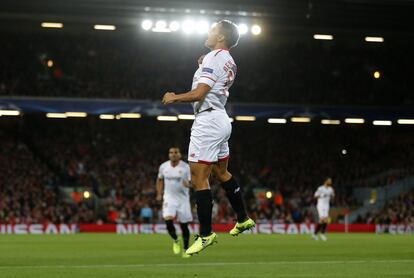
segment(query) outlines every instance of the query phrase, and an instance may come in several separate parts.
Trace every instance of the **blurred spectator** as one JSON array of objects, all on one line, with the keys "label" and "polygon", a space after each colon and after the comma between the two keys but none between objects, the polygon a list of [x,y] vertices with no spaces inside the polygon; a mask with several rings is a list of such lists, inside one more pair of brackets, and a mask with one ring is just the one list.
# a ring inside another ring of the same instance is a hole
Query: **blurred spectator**
[{"label": "blurred spectator", "polygon": [[[160,203],[156,202],[154,182],[159,164],[167,159],[167,150],[172,145],[181,146],[184,154],[189,138],[190,122],[162,123],[151,120],[103,122],[97,119],[69,120],[51,120],[33,116],[12,122],[0,121],[0,137],[2,144],[0,151],[0,222],[7,223],[52,222],[83,223],[104,222],[115,223],[162,222]],[[414,148],[414,135],[412,130],[404,128],[348,127],[326,127],[317,125],[276,127],[257,123],[253,125],[235,122],[233,126],[233,135],[230,142],[231,150],[230,170],[243,186],[248,209],[251,215],[260,222],[272,221],[276,223],[310,222],[314,220],[313,203],[313,192],[326,175],[333,176],[336,195],[333,207],[354,207],[358,206],[351,193],[354,186],[374,185],[384,185],[413,174]],[[234,215],[222,189],[213,179],[211,182],[215,198],[214,221],[218,223],[229,223],[233,221]],[[95,202],[83,200],[81,194],[76,202],[62,191],[63,187],[86,188],[94,193]],[[344,147],[349,151],[345,156],[341,151]],[[270,199],[265,192],[272,192]]]},{"label": "blurred spectator", "polygon": [[[197,58],[208,51],[203,46],[204,38],[200,37],[190,45],[187,40],[180,40],[173,36],[152,34],[144,37],[127,34],[107,35],[103,36],[94,33],[74,34],[64,31],[57,33],[46,33],[4,34],[1,49],[0,63],[4,65],[0,70],[0,94],[10,96],[37,96],[142,99],[159,100],[166,90],[182,92],[190,89],[192,77],[197,67]],[[289,40],[282,42],[271,37],[259,40],[241,39],[239,46],[232,51],[239,70],[236,80],[230,91],[230,102],[262,102],[306,104],[389,105],[414,105],[411,61],[414,60],[412,45],[392,42],[379,45],[353,45],[338,41],[327,43],[311,40],[304,42]],[[375,71],[380,71],[381,78],[375,79],[373,75]]]}]

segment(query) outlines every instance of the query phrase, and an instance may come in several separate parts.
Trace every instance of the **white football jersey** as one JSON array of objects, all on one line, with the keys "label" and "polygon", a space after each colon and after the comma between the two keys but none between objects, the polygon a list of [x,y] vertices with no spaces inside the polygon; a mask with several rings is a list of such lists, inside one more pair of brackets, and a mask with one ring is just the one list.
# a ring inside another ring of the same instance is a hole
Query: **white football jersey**
[{"label": "white football jersey", "polygon": [[189,189],[183,185],[184,180],[191,181],[191,174],[189,165],[183,161],[180,160],[176,167],[172,166],[170,161],[166,161],[160,165],[158,174],[158,178],[164,180],[164,196],[163,194],[164,201],[174,202],[189,201],[190,196],[189,193]]},{"label": "white football jersey", "polygon": [[329,207],[330,203],[330,199],[334,197],[334,191],[332,187],[330,186],[320,185],[313,196],[318,197],[317,206],[320,207]]},{"label": "white football jersey", "polygon": [[202,63],[195,73],[193,78],[192,89],[195,89],[199,83],[203,83],[209,85],[211,89],[203,100],[193,103],[194,113],[196,114],[210,108],[225,111],[225,106],[229,93],[229,89],[232,85],[235,79],[237,67],[233,59],[228,50],[224,49],[218,49],[210,52],[205,56]]}]

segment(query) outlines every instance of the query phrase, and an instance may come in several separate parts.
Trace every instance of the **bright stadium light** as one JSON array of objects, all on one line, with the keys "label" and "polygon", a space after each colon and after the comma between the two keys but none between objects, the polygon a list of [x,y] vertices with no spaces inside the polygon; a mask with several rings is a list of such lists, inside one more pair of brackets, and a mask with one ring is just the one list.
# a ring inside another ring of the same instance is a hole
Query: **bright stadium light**
[{"label": "bright stadium light", "polygon": [[413,125],[414,123],[414,119],[398,119],[397,122],[399,124],[406,124]]},{"label": "bright stadium light", "polygon": [[184,33],[189,34],[193,33],[195,28],[195,24],[194,21],[190,20],[185,20],[182,24],[182,29]]},{"label": "bright stadium light", "polygon": [[373,74],[373,76],[375,79],[379,79],[381,77],[381,73],[379,71],[375,71]]},{"label": "bright stadium light", "polygon": [[308,117],[292,117],[291,120],[291,122],[300,123],[307,123],[311,122],[311,119]]},{"label": "bright stadium light", "polygon": [[170,30],[174,32],[179,30],[180,26],[179,22],[177,21],[172,21],[171,23],[170,21],[169,28]]},{"label": "bright stadium light", "polygon": [[178,121],[178,117],[176,116],[157,116],[157,120],[160,121]]},{"label": "bright stadium light", "polygon": [[87,113],[83,112],[67,112],[65,113],[67,117],[86,117],[87,115]]},{"label": "bright stadium light", "polygon": [[273,195],[274,194],[270,191],[267,191],[265,195],[267,199],[271,199]]},{"label": "bright stadium light", "polygon": [[20,111],[16,110],[0,110],[0,116],[19,116],[21,114]]},{"label": "bright stadium light", "polygon": [[54,63],[53,60],[49,59],[47,62],[47,65],[49,68],[53,67]]},{"label": "bright stadium light", "polygon": [[91,193],[88,191],[84,191],[83,196],[86,200],[87,199],[91,197]]},{"label": "bright stadium light", "polygon": [[269,118],[268,121],[268,123],[279,124],[284,124],[288,121],[286,119],[282,118]]},{"label": "bright stadium light", "polygon": [[142,29],[146,30],[147,31],[151,29],[153,25],[153,22],[150,20],[146,20],[142,21],[141,25]]},{"label": "bright stadium light", "polygon": [[155,28],[159,29],[163,29],[167,27],[167,25],[166,21],[162,20],[160,20],[156,22],[155,27]]},{"label": "bright stadium light", "polygon": [[180,114],[179,116],[178,114],[178,119],[183,120],[193,120],[195,119],[195,115],[191,114]]},{"label": "bright stadium light", "polygon": [[373,37],[367,36],[366,38],[365,36],[365,41],[368,42],[382,42],[380,43],[384,42],[384,38],[382,37]]},{"label": "bright stadium light", "polygon": [[352,124],[362,124],[366,121],[364,119],[360,118],[346,118],[345,121],[345,123]]},{"label": "bright stadium light", "polygon": [[196,27],[197,33],[201,34],[205,34],[208,33],[209,29],[209,25],[210,26],[208,22],[206,21],[198,21],[196,25]]},{"label": "bright stadium light", "polygon": [[96,24],[98,25],[94,25],[94,29],[97,30],[112,31],[116,30],[116,26],[114,25],[108,25]]},{"label": "bright stadium light", "polygon": [[41,27],[46,28],[63,28],[63,23],[53,22],[42,22],[41,25]]},{"label": "bright stadium light", "polygon": [[386,120],[374,120],[373,123],[373,125],[380,126],[390,126],[392,125],[392,121]]},{"label": "bright stadium light", "polygon": [[340,120],[324,119],[322,119],[321,122],[321,124],[326,125],[339,125],[341,123]]},{"label": "bright stadium light", "polygon": [[237,116],[235,117],[236,121],[255,121],[256,119],[256,117],[254,116]]},{"label": "bright stadium light", "polygon": [[258,25],[254,25],[251,27],[251,31],[253,35],[257,35],[261,34],[262,30],[262,28]]},{"label": "bright stadium light", "polygon": [[165,33],[170,32],[172,31],[168,28],[167,27],[167,22],[163,20],[158,20],[155,25],[155,28],[152,29],[153,32],[160,32]]},{"label": "bright stadium light", "polygon": [[122,118],[129,119],[137,119],[141,118],[141,114],[137,113],[122,113],[118,115],[120,120]]},{"label": "bright stadium light", "polygon": [[316,40],[333,40],[333,35],[323,34],[314,34],[313,38]]},{"label": "bright stadium light", "polygon": [[240,35],[244,35],[247,34],[248,30],[248,26],[246,24],[242,23],[238,25],[238,28]]},{"label": "bright stadium light", "polygon": [[66,113],[47,113],[46,116],[48,118],[67,118],[67,117]]},{"label": "bright stadium light", "polygon": [[115,119],[115,115],[111,114],[103,114],[99,115],[99,118],[105,120],[111,120]]}]

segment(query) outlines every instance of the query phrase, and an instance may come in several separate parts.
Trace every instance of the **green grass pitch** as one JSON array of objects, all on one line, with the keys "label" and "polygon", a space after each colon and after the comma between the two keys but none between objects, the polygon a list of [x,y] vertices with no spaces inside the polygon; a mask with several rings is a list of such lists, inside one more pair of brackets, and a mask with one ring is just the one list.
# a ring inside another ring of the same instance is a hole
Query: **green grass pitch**
[{"label": "green grass pitch", "polygon": [[40,277],[44,278],[53,277],[101,277],[235,277],[385,277],[414,277],[414,236],[401,236],[366,234],[330,234],[328,242],[314,241],[304,235],[243,235],[233,238],[226,234],[219,234],[219,243],[208,248],[202,253],[186,260],[172,254],[172,243],[167,235],[126,235],[104,234],[77,234],[73,235],[0,235],[0,277]]}]

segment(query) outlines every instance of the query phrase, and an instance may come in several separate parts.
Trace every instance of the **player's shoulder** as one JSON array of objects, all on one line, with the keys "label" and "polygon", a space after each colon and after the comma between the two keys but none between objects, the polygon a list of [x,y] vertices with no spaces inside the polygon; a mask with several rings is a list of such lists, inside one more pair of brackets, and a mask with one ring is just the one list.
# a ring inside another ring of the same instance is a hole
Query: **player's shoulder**
[{"label": "player's shoulder", "polygon": [[162,163],[161,162],[160,168],[164,168],[168,166],[169,160],[166,161]]}]

